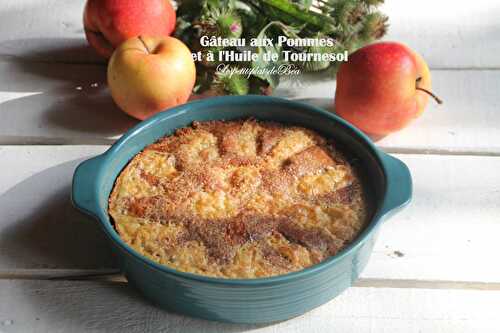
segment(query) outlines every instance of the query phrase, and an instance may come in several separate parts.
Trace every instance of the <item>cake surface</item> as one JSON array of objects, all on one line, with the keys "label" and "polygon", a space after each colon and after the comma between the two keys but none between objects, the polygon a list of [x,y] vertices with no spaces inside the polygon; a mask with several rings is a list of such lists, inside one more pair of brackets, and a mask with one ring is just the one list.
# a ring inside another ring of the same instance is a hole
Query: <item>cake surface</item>
[{"label": "cake surface", "polygon": [[352,241],[365,226],[367,210],[361,183],[352,167],[342,154],[335,149],[334,144],[308,129],[249,119],[240,121],[218,121],[195,123],[190,127],[183,128],[151,145],[135,156],[118,177],[109,200],[109,212],[114,221],[117,232],[124,241],[141,254],[159,263],[181,271],[221,278],[254,278],[274,276],[300,270],[320,262],[335,254]]}]

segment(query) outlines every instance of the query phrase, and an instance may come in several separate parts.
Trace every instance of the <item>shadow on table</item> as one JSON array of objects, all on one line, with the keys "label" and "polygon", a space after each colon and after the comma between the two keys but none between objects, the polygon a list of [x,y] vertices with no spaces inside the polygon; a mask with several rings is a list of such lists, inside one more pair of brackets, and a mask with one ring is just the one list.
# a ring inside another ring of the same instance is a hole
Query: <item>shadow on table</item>
[{"label": "shadow on table", "polygon": [[[122,112],[114,103],[106,86],[106,80],[105,67],[92,65],[60,65],[25,62],[14,62],[9,65],[14,66],[11,80],[0,82],[0,91],[26,92],[32,94],[9,100],[0,104],[2,119],[0,126],[0,132],[2,136],[18,136],[23,137],[40,136],[38,132],[45,134],[50,133],[51,138],[74,138],[80,140],[76,143],[99,143],[104,138],[108,138],[120,135],[138,122]],[[39,131],[36,127],[44,129]]]},{"label": "shadow on table", "polygon": [[2,122],[0,122],[0,136],[6,138],[10,137],[25,142],[31,142],[32,138],[36,142],[46,137],[53,142],[81,144],[93,144],[108,143],[114,138],[122,134],[138,122],[118,109],[105,89],[99,90],[90,90],[94,88],[86,88],[82,91],[74,91],[74,89],[60,89],[26,96],[10,100],[0,104],[0,108],[2,115]]},{"label": "shadow on table", "polygon": [[82,214],[72,207],[70,196],[72,175],[75,168],[84,159],[80,159],[61,164],[45,170],[30,177],[0,195],[0,210],[2,214],[2,226],[0,230],[0,264],[7,269],[55,268],[74,269],[93,268],[110,268],[115,267],[115,263],[104,235],[99,228],[96,222]]},{"label": "shadow on table", "polygon": [[19,39],[0,42],[0,54],[16,54],[8,57],[9,61],[1,64],[2,71],[9,79],[0,81],[0,91],[19,93],[21,97],[8,100],[0,104],[2,119],[0,126],[0,135],[6,137],[34,137],[49,133],[51,137],[57,139],[74,138],[80,143],[100,143],[103,139],[108,139],[119,135],[138,122],[122,112],[114,103],[107,88],[106,77],[106,65],[87,44],[84,38],[55,38],[39,39]]},{"label": "shadow on table", "polygon": [[[33,327],[46,324],[52,330],[60,329],[77,331],[114,332],[132,331],[136,332],[203,333],[244,332],[254,330],[266,325],[254,325],[232,324],[208,321],[189,317],[165,311],[153,305],[143,298],[140,293],[124,282],[84,281],[35,282],[25,281],[15,286],[23,289],[23,301],[36,308],[40,321],[34,322]],[[43,330],[43,325],[38,329]]]},{"label": "shadow on table", "polygon": [[106,60],[100,57],[88,44],[84,36],[72,38],[26,38],[0,41],[0,55],[6,56],[9,60],[28,62],[60,63],[73,64],[100,64],[105,66]]}]

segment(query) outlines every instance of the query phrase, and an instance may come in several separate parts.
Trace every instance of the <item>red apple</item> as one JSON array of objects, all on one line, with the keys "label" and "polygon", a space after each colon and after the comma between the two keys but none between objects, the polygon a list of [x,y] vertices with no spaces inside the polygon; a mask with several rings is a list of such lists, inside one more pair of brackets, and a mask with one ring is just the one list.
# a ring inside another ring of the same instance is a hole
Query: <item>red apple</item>
[{"label": "red apple", "polygon": [[87,39],[90,45],[103,57],[109,58],[116,47],[127,39],[141,35],[162,36],[169,36],[174,31],[176,22],[176,14],[170,0],[88,0],[85,7],[84,16],[84,27]]},{"label": "red apple", "polygon": [[196,78],[196,70],[191,51],[178,39],[171,37],[146,37],[140,36],[126,41],[117,48],[111,57],[108,67],[108,83],[113,99],[121,109],[133,117],[142,120],[151,116],[156,113],[186,102],[192,93]]},{"label": "red apple", "polygon": [[337,87],[335,99],[335,107],[336,113],[368,134],[379,137],[402,129],[423,112],[428,102],[429,96],[433,96],[440,103],[442,102],[431,93],[431,77],[429,69],[422,57],[406,46],[396,42],[383,42],[372,44],[358,50],[349,56],[348,62],[341,64],[337,77]]}]

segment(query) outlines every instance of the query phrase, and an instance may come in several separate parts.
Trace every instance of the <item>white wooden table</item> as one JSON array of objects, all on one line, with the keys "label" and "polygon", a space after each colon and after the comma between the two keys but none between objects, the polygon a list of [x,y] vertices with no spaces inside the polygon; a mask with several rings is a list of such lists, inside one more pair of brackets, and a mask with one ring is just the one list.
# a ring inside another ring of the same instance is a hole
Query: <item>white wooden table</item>
[{"label": "white wooden table", "polygon": [[[335,300],[299,318],[272,326],[241,326],[207,322],[164,312],[147,303],[119,276],[104,278],[94,276],[117,271],[107,245],[95,223],[72,208],[69,200],[72,172],[79,161],[102,152],[126,129],[134,123],[114,106],[105,86],[105,68],[86,46],[81,21],[84,0],[2,0],[0,14],[0,332],[331,332],[500,332],[500,56],[500,3],[484,0],[466,2],[425,0],[415,1],[387,0],[384,10],[390,17],[392,26],[387,39],[403,41],[421,53],[433,69],[434,89],[446,102],[441,108],[431,104],[424,116],[408,128],[379,142],[379,146],[406,162],[412,170],[415,186],[414,201],[405,211],[385,223],[371,260],[358,283]],[[321,105],[333,97],[335,82],[325,79],[293,87],[283,87],[277,94],[295,98],[308,98]]]}]

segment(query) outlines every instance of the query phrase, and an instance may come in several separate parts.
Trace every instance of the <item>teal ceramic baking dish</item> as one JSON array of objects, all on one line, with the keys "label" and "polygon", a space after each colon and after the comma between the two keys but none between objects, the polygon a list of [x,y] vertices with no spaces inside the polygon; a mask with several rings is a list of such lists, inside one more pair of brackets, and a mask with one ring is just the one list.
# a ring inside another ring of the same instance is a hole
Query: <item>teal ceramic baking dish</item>
[{"label": "teal ceramic baking dish", "polygon": [[[119,260],[120,267],[130,283],[156,304],[165,309],[205,319],[237,323],[265,323],[285,320],[302,314],[329,301],[353,284],[367,263],[382,221],[408,203],[412,194],[412,184],[410,172],[405,164],[377,149],[363,133],[333,114],[310,105],[273,97],[253,96],[223,97],[189,103],[159,114],[139,124],[128,132],[105,153],[80,164],[76,170],[73,178],[72,199],[76,207],[97,219]],[[212,278],[181,272],[156,263],[142,256],[123,242],[115,231],[107,212],[108,198],[116,178],[127,163],[146,146],[177,129],[188,125],[194,121],[227,120],[248,117],[281,122],[307,127],[335,140],[355,163],[370,194],[372,205],[372,220],[355,241],[335,256],[319,264],[304,270],[276,277],[247,280],[233,280]]]}]

